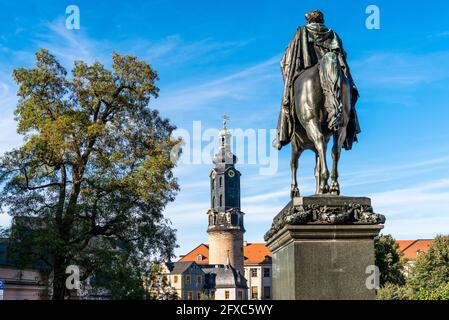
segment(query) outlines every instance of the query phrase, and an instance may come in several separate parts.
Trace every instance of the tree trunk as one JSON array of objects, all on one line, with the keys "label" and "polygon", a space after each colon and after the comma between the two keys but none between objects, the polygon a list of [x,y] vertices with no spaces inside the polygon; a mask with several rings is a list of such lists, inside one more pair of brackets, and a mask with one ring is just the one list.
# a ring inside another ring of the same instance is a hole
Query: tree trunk
[{"label": "tree trunk", "polygon": [[56,257],[53,272],[54,270],[53,285],[53,293],[52,300],[63,300],[65,299],[66,287],[65,280],[66,282],[66,277],[64,263],[63,264],[64,259],[61,257]]}]

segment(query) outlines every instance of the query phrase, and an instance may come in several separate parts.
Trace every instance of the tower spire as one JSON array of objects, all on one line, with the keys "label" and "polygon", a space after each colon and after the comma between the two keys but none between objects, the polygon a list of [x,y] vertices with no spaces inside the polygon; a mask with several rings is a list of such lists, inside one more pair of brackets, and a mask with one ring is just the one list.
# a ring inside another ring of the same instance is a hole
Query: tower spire
[{"label": "tower spire", "polygon": [[231,134],[227,127],[230,117],[225,114],[223,117],[223,127],[220,131],[218,137],[219,135],[219,150],[215,155],[213,159],[214,164],[218,164],[233,165],[237,162],[237,157],[232,153],[231,148]]}]

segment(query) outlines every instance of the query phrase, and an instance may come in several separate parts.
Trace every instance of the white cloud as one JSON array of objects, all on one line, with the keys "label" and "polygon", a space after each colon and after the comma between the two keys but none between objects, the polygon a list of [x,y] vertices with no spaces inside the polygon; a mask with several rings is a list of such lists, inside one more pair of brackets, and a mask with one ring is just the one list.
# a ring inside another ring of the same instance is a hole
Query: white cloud
[{"label": "white cloud", "polygon": [[404,88],[413,87],[422,84],[426,84],[447,79],[449,76],[449,69],[440,67],[442,62],[449,60],[449,51],[442,51],[423,54],[417,54],[401,52],[397,53],[383,52],[385,53],[376,53],[354,61],[350,62],[350,66],[353,74],[361,86],[372,88]]},{"label": "white cloud", "polygon": [[[259,90],[261,86],[270,84],[267,81],[273,81],[279,72],[277,65],[280,57],[276,56],[265,61],[237,72],[221,77],[213,79],[205,80],[201,83],[190,86],[167,89],[157,101],[156,105],[163,107],[164,110],[185,110],[201,108],[203,110],[208,107],[212,103],[220,100],[229,104],[231,100],[236,100],[242,103],[251,100],[253,96],[265,92]],[[276,74],[273,70],[276,69]]]},{"label": "white cloud", "polygon": [[37,40],[35,42],[39,48],[45,48],[60,59],[62,64],[67,68],[71,69],[75,60],[82,60],[88,63],[92,63],[97,60],[104,63],[110,61],[112,53],[111,46],[107,43],[94,40],[84,33],[83,29],[77,30],[70,30],[66,28],[64,19],[60,18],[53,21],[45,23],[45,25],[47,32],[36,35]]},{"label": "white cloud", "polygon": [[[170,35],[159,41],[155,42],[150,42],[144,41],[143,46],[143,53],[150,62],[159,66],[169,66],[171,67],[194,60],[200,63],[208,62],[213,59],[229,54],[248,44],[250,41],[216,41],[211,38],[207,38],[191,42],[184,41],[180,35]],[[142,46],[138,44],[137,48]]]},{"label": "white cloud", "polygon": [[449,37],[449,31],[445,31],[441,32],[428,35],[427,39],[437,39],[442,38]]},{"label": "white cloud", "polygon": [[447,210],[449,207],[449,179],[441,179],[401,189],[390,190],[378,193],[371,194],[374,204],[378,210],[383,211],[387,214],[398,216],[398,218],[406,219],[410,219],[417,216],[421,217],[424,215],[430,216],[435,215],[446,214]]}]

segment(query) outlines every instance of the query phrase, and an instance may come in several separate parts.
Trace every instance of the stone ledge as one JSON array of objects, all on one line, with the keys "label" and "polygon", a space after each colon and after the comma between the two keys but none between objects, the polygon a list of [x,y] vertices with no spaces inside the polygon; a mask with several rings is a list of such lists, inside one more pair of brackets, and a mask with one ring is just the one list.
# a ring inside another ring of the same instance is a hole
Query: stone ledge
[{"label": "stone ledge", "polygon": [[279,231],[285,226],[292,225],[376,225],[385,223],[385,217],[380,214],[374,213],[371,204],[371,200],[366,197],[346,197],[340,196],[327,195],[323,196],[319,196],[297,197],[290,201],[273,220],[272,228],[266,233],[264,237],[266,241]]},{"label": "stone ledge", "polygon": [[296,197],[293,200],[293,206],[311,205],[315,205],[342,206],[347,205],[353,203],[358,203],[356,204],[371,206],[371,199],[367,197],[356,197],[346,196],[324,195],[312,195],[314,196]]},{"label": "stone ledge", "polygon": [[351,240],[374,239],[384,227],[381,225],[335,225],[315,224],[313,225],[289,225],[285,226],[267,240],[267,247],[274,253],[291,242],[296,240],[309,241],[318,241]]}]

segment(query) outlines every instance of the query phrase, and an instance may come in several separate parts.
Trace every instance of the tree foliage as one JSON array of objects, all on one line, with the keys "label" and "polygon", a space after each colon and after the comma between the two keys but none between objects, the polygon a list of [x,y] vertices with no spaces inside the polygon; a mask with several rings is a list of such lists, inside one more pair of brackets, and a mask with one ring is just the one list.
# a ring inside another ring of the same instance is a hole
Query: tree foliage
[{"label": "tree foliage", "polygon": [[379,288],[376,293],[376,299],[379,300],[411,300],[415,299],[415,295],[413,291],[409,286],[389,283],[385,283],[383,287]]},{"label": "tree foliage", "polygon": [[422,288],[428,291],[439,290],[447,284],[449,283],[449,236],[445,236],[439,235],[433,240],[426,253],[423,253],[418,256],[409,277],[409,285],[418,293]]},{"label": "tree foliage", "polygon": [[390,300],[449,300],[449,236],[438,235],[429,247],[427,252],[419,254],[416,260],[412,265],[410,272],[406,279],[405,284],[394,284],[388,283],[377,291],[377,299]]},{"label": "tree foliage", "polygon": [[432,289],[420,288],[416,298],[419,300],[449,300],[449,281],[448,283],[442,284],[438,287],[434,289]]},{"label": "tree foliage", "polygon": [[14,217],[14,227],[11,232],[12,248],[19,258],[38,259],[47,264],[53,275],[53,299],[63,299],[67,294],[65,287],[65,267],[72,264],[81,266],[82,280],[103,270],[124,278],[116,277],[116,287],[126,287],[125,282],[137,280],[145,268],[138,263],[142,257],[171,255],[175,246],[175,232],[162,214],[165,205],[174,199],[178,186],[172,172],[175,164],[170,160],[170,149],[179,142],[169,138],[175,127],[166,119],[161,118],[157,110],[149,108],[150,99],[158,97],[157,74],[147,63],[132,56],[125,56],[114,53],[111,71],[97,61],[91,65],[77,60],[70,76],[53,55],[42,49],[36,54],[36,65],[31,68],[18,68],[12,73],[18,85],[18,102],[15,114],[18,125],[17,131],[25,137],[23,145],[3,155],[0,159],[0,207]]},{"label": "tree foliage", "polygon": [[391,235],[382,235],[375,239],[375,265],[379,268],[380,274],[380,285],[383,286],[388,283],[401,285],[404,284],[405,280],[403,272],[404,263],[399,252],[399,246],[395,240]]}]

